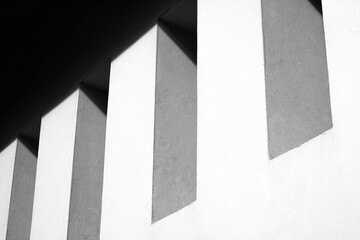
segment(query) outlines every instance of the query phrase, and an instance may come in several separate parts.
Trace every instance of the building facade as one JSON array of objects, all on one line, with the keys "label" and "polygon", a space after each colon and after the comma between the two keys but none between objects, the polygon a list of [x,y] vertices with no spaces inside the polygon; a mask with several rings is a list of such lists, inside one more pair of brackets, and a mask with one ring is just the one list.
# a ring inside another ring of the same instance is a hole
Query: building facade
[{"label": "building facade", "polygon": [[213,240],[222,239],[359,239],[360,235],[360,107],[360,67],[360,1],[265,0],[198,0],[164,1],[128,4],[118,8],[111,4],[97,9],[61,42],[38,75],[41,87],[32,89],[14,104],[3,110],[0,162],[0,240],[91,239]]}]

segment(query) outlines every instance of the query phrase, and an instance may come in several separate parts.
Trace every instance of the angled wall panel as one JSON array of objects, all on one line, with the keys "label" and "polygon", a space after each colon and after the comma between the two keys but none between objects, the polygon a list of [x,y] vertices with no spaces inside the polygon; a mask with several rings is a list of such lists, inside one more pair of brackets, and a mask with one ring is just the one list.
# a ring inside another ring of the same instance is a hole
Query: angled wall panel
[{"label": "angled wall panel", "polygon": [[280,0],[274,1],[262,0],[262,15],[265,62],[265,72],[269,154],[271,159],[308,141],[332,127],[332,123],[326,54],[321,4],[321,0]]}]

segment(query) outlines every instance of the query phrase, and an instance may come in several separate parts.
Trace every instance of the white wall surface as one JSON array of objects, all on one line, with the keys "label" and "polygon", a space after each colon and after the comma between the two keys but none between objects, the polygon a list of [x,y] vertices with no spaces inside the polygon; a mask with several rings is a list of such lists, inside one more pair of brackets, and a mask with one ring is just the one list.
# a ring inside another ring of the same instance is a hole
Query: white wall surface
[{"label": "white wall surface", "polygon": [[0,240],[5,240],[7,228],[8,218],[10,203],[12,184],[14,168],[15,158],[16,153],[17,139],[8,146],[0,152]]},{"label": "white wall surface", "polygon": [[201,239],[302,239],[360,239],[360,134],[359,130],[360,118],[360,14],[360,1],[348,1],[323,0],[323,7],[330,81],[330,90],[334,128],[326,133],[287,153],[270,161],[267,156],[265,93],[260,1],[246,0],[242,1],[230,0],[221,1],[211,0],[198,0],[198,181],[198,208],[201,225]]},{"label": "white wall surface", "polygon": [[151,210],[152,188],[154,117],[156,45],[156,27],[154,27],[140,39],[114,60],[111,65],[107,122],[104,168],[102,211],[100,238],[104,240],[121,239],[132,240],[147,239],[151,223]]},{"label": "white wall surface", "polygon": [[33,213],[30,240],[63,240],[67,238],[68,219],[70,199],[71,182],[74,150],[76,119],[77,115],[78,97],[79,92],[77,91],[70,96],[42,118],[41,125],[39,146],[36,181],[35,187]]}]

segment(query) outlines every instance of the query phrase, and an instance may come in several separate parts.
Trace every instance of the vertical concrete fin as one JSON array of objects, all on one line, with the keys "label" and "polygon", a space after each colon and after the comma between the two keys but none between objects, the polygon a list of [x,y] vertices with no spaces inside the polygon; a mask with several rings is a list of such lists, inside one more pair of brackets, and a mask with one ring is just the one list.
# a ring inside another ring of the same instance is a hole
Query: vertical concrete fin
[{"label": "vertical concrete fin", "polygon": [[37,159],[35,151],[36,145],[32,139],[29,142],[26,138],[18,137],[17,144],[13,177],[10,206],[6,239],[10,240],[13,239],[18,239],[29,240],[31,227],[33,205]]},{"label": "vertical concrete fin", "polygon": [[67,239],[70,240],[93,239],[99,239],[100,231],[101,204],[102,196],[103,172],[105,141],[106,116],[104,111],[107,102],[103,103],[103,94],[98,90],[86,87],[81,87],[79,93],[75,139],[71,190]]},{"label": "vertical concrete fin", "polygon": [[[155,222],[177,211],[196,200],[196,177],[197,133],[197,79],[196,56],[196,11],[195,13],[195,32],[192,33],[184,27],[178,26],[174,27],[176,22],[171,25],[165,24],[160,24],[158,28],[156,79],[154,151],[153,182],[152,211],[152,222]],[[171,9],[166,15],[175,15]],[[172,22],[172,17],[166,17],[167,21]],[[183,1],[186,2],[195,2],[196,7],[196,1]]]},{"label": "vertical concrete fin", "polygon": [[297,0],[286,0],[270,1],[262,0],[262,15],[265,63],[265,76],[267,112],[269,157],[273,158],[298,146],[317,136],[332,127],[332,122],[327,64],[321,5],[321,1]]},{"label": "vertical concrete fin", "polygon": [[107,118],[104,169],[103,194],[100,239],[124,239],[131,240],[148,239],[148,232],[151,225],[151,192],[152,188],[153,144],[154,114],[156,55],[156,27],[154,27],[124,52],[111,62],[109,96]]},{"label": "vertical concrete fin", "polygon": [[75,92],[57,106],[42,118],[41,123],[39,147],[36,178],[30,240],[46,240],[50,239],[57,240],[62,240],[67,238],[70,198],[71,182],[74,152],[75,137],[79,94],[79,90]]}]

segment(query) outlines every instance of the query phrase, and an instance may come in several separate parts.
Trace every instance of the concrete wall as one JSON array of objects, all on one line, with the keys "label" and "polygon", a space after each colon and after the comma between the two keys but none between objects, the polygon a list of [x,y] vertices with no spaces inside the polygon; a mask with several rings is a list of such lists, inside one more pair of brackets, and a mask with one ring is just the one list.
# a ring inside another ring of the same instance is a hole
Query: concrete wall
[{"label": "concrete wall", "polygon": [[329,70],[330,91],[334,128],[328,132],[297,148],[270,161],[267,156],[267,139],[263,50],[260,1],[220,1],[199,0],[198,24],[198,95],[199,99],[198,118],[198,197],[197,201],[202,234],[200,239],[358,239],[360,235],[360,193],[359,130],[359,80],[360,49],[359,20],[360,4],[356,1],[341,2],[332,0],[323,1],[324,22]]}]

